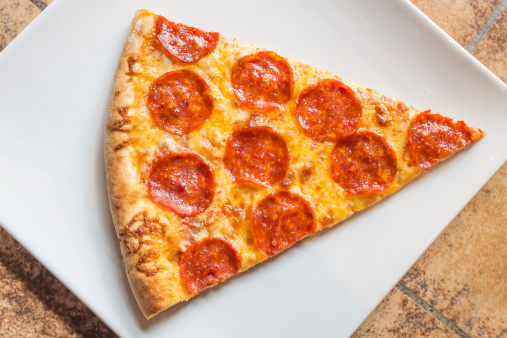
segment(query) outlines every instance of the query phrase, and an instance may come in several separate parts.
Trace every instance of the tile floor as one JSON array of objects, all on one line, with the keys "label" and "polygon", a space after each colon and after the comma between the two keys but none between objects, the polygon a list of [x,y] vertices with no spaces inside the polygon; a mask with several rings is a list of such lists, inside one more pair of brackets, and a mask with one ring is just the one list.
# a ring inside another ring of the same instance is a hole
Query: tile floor
[{"label": "tile floor", "polygon": [[[414,336],[437,337],[507,337],[507,164],[505,164],[452,222],[357,330],[353,337],[410,337]],[[0,336],[57,336],[74,337],[81,336],[114,337],[113,333],[89,310],[35,259],[0,227]],[[415,5],[501,79],[507,83],[507,0],[411,0]],[[9,44],[52,0],[0,0],[0,51]]]}]

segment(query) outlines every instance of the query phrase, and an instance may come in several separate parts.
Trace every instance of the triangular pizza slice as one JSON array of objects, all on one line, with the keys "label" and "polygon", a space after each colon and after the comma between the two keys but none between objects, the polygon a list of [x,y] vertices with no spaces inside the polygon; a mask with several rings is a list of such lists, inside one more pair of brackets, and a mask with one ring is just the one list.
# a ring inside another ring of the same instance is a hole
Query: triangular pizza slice
[{"label": "triangular pizza slice", "polygon": [[420,173],[484,136],[482,131],[429,111],[421,112],[399,101],[392,100],[375,91],[347,81],[331,73],[306,65],[264,49],[174,22],[146,10],[139,10],[135,16],[121,57],[112,92],[105,133],[105,158],[110,205],[126,272],[134,294],[142,311],[147,318],[273,256],[306,237],[341,221],[401,188]]}]

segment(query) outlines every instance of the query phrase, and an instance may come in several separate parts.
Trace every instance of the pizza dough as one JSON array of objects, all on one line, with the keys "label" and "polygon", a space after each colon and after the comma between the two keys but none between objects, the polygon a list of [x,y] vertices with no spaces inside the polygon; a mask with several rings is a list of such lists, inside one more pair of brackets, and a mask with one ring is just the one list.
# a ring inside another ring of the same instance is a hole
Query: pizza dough
[{"label": "pizza dough", "polygon": [[401,188],[421,172],[484,136],[482,131],[431,112],[420,112],[412,107],[329,73],[254,46],[225,38],[218,33],[207,32],[171,21],[146,10],[139,10],[135,16],[121,57],[112,92],[105,133],[105,154],[107,181],[111,210],[120,245],[125,270],[134,294],[144,315],[148,318],[290,247],[302,239],[339,222]]}]

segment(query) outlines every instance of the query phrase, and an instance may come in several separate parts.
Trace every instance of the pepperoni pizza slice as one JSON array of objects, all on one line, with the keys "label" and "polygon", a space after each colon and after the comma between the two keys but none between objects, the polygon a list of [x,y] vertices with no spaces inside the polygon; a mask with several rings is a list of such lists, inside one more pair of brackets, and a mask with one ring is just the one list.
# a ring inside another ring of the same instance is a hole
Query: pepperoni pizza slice
[{"label": "pepperoni pizza slice", "polygon": [[171,21],[146,10],[138,10],[132,23],[115,78],[105,130],[105,153],[107,180],[112,215],[119,239],[124,266],[134,294],[142,311],[147,318],[275,255],[306,237],[341,221],[398,190],[422,172],[483,137],[483,131],[428,111],[421,112],[399,101],[390,99],[375,91],[342,79],[338,76],[279,55],[275,52]]}]

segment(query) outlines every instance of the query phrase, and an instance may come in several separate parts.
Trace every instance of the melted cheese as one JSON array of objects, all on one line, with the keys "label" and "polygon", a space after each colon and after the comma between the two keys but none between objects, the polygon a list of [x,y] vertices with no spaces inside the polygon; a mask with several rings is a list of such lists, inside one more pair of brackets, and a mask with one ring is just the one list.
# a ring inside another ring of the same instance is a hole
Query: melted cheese
[{"label": "melted cheese", "polygon": [[[420,172],[418,168],[409,166],[405,157],[406,131],[410,118],[419,112],[410,107],[406,110],[400,102],[392,101],[373,91],[343,80],[333,74],[287,59],[294,71],[294,95],[282,111],[256,112],[242,107],[233,92],[230,83],[232,66],[243,56],[257,52],[260,48],[222,37],[217,47],[211,54],[194,64],[186,65],[176,64],[154,47],[154,28],[135,55],[131,55],[129,62],[135,94],[128,114],[134,127],[130,135],[133,141],[128,150],[136,171],[140,199],[137,204],[139,211],[148,210],[156,215],[165,225],[165,241],[153,241],[160,251],[159,264],[173,277],[172,281],[174,293],[181,293],[180,299],[190,298],[181,282],[178,264],[181,253],[192,243],[206,237],[218,237],[227,240],[238,252],[242,260],[242,269],[245,270],[268,257],[255,247],[251,232],[254,210],[261,199],[273,191],[286,190],[302,195],[312,206],[316,214],[318,231],[337,223],[395,191],[412,179]],[[374,131],[386,138],[396,154],[398,169],[395,181],[387,190],[377,195],[356,196],[346,193],[330,176],[330,155],[334,144],[315,142],[301,132],[293,113],[296,99],[301,91],[324,78],[336,78],[348,85],[355,93],[362,105],[363,113],[361,128]],[[157,157],[172,152],[192,152],[201,155],[213,170],[217,187],[213,201],[207,210],[196,216],[184,219],[167,209],[153,202],[149,195],[146,183],[152,164]],[[163,74],[178,69],[188,69],[202,77],[208,84],[214,100],[214,107],[210,118],[199,128],[182,137],[164,131],[157,127],[151,117],[146,104],[150,83]],[[224,166],[223,161],[226,142],[233,131],[247,125],[261,125],[270,126],[284,138],[290,151],[290,164],[285,178],[270,188],[259,188],[236,184]],[[390,115],[392,122],[386,122],[386,114]]]}]

